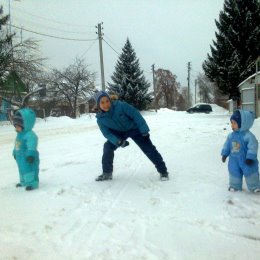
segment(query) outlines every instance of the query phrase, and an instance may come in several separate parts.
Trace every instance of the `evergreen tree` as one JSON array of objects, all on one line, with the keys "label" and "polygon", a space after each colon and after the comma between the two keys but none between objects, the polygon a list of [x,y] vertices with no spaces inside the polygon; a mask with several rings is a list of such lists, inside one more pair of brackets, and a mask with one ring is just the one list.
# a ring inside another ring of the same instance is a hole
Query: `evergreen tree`
[{"label": "evergreen tree", "polygon": [[10,60],[12,59],[11,44],[12,39],[13,35],[9,35],[7,32],[7,24],[9,17],[8,15],[4,16],[3,13],[3,8],[4,7],[0,6],[0,82],[3,81],[3,77],[5,76],[7,70],[9,69],[10,65]]},{"label": "evergreen tree", "polygon": [[118,95],[120,99],[125,101],[134,106],[138,109],[141,110],[145,109],[152,99],[150,94],[147,93],[150,85],[145,79],[143,73],[140,69],[139,65],[139,61],[136,57],[136,54],[128,38],[126,43],[118,60],[116,65],[115,70],[111,78],[114,83],[109,83],[109,93]]},{"label": "evergreen tree", "polygon": [[216,41],[213,41],[213,46],[211,46],[211,55],[208,54],[207,60],[204,61],[203,66],[206,76],[214,82],[223,94],[228,94],[230,98],[239,97],[239,91],[237,87],[239,83],[255,72],[255,61],[260,54],[260,4],[258,0],[225,0],[223,11],[220,12],[219,21],[215,21],[218,31],[216,34]]}]

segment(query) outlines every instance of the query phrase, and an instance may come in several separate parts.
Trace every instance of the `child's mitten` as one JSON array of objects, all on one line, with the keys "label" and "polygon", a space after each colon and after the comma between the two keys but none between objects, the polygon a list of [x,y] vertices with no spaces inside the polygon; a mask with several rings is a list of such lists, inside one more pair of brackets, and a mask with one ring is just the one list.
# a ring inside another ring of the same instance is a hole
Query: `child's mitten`
[{"label": "child's mitten", "polygon": [[246,164],[248,165],[252,165],[254,161],[251,159],[246,159]]},{"label": "child's mitten", "polygon": [[31,164],[32,163],[34,162],[34,157],[30,156],[28,156],[27,158],[26,156],[26,161]]}]

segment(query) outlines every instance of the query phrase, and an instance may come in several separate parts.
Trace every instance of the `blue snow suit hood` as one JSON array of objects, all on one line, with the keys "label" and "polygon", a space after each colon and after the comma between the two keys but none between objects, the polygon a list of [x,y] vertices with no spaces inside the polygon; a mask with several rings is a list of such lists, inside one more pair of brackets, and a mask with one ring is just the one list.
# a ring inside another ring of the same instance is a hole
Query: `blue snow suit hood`
[{"label": "blue snow suit hood", "polygon": [[126,132],[131,130],[138,129],[141,134],[146,134],[149,132],[149,128],[145,120],[137,109],[125,102],[120,101],[116,100],[116,101],[111,102],[111,106],[110,110],[106,112],[102,111],[96,115],[98,125],[103,135],[107,139],[112,143],[117,146],[121,140],[116,136],[114,135],[113,130],[121,132]]},{"label": "blue snow suit hood", "polygon": [[238,110],[241,116],[241,124],[240,131],[246,131],[250,129],[253,125],[254,121],[255,118],[253,113],[249,111],[242,110]]},{"label": "blue snow suit hood", "polygon": [[[258,148],[258,142],[255,136],[248,130],[253,126],[254,120],[254,115],[251,111],[239,110],[241,117],[241,128],[229,134],[221,152],[221,155],[227,157],[229,156],[229,161],[228,165],[229,171],[233,176],[239,177],[242,171],[245,176],[258,172],[258,162],[257,158]],[[250,165],[245,164],[246,159],[250,159],[254,161],[254,163]]]}]

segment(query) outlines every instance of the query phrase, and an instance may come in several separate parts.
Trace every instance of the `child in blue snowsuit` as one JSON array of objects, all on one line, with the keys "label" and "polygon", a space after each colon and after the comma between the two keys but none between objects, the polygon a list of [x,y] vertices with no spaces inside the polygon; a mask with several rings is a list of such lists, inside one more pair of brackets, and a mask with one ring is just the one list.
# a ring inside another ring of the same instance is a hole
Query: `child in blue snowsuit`
[{"label": "child in blue snowsuit", "polygon": [[14,116],[13,120],[13,124],[17,132],[17,136],[15,142],[15,146],[13,152],[13,156],[17,163],[19,171],[20,182],[15,187],[24,187],[28,191],[38,188],[39,184],[39,154],[37,150],[38,138],[36,134],[32,130],[35,123],[36,119],[35,113],[31,109],[25,108],[17,111]]},{"label": "child in blue snowsuit", "polygon": [[103,173],[95,179],[97,181],[112,180],[114,152],[117,148],[121,147],[123,148],[129,145],[129,143],[126,139],[130,137],[140,148],[148,158],[152,161],[160,175],[160,180],[169,180],[166,166],[160,154],[150,140],[149,132],[149,128],[146,122],[137,109],[125,102],[119,101],[118,100],[112,101],[107,93],[103,91],[95,93],[95,100],[99,111],[96,116],[98,125],[102,133],[107,140],[104,145],[103,152],[102,163]]},{"label": "child in blue snowsuit", "polygon": [[243,110],[236,110],[231,117],[231,125],[233,132],[229,134],[223,148],[221,153],[222,157],[222,161],[225,162],[227,157],[229,156],[228,168],[229,172],[229,191],[242,191],[242,179],[244,175],[248,189],[252,192],[260,192],[259,173],[257,156],[258,148],[258,142],[256,138],[249,130],[252,126],[254,121],[254,116],[251,112]]}]

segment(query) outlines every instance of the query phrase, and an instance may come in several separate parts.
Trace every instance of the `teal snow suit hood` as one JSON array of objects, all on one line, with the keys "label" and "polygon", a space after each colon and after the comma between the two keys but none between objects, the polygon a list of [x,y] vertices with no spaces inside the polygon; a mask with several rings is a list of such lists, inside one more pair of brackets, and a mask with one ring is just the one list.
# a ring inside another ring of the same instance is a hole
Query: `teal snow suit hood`
[{"label": "teal snow suit hood", "polygon": [[17,114],[15,115],[20,114],[23,120],[23,130],[24,132],[28,132],[28,131],[32,130],[35,124],[36,118],[36,116],[33,110],[26,108],[24,108],[19,110],[15,113]]}]

